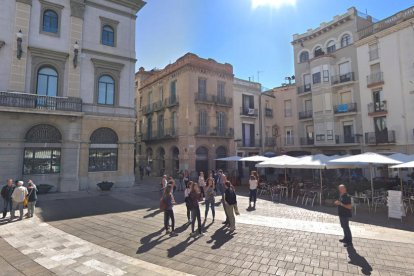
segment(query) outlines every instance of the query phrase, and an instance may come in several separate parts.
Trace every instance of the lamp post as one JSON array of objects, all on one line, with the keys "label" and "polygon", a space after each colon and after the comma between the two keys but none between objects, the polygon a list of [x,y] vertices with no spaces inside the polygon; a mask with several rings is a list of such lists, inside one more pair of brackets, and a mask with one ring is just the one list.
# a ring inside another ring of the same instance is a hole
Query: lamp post
[{"label": "lamp post", "polygon": [[17,39],[17,59],[19,59],[20,60],[22,56],[23,51],[22,48],[22,39],[23,35],[21,30],[18,30],[20,31],[16,33]]},{"label": "lamp post", "polygon": [[73,64],[74,68],[76,68],[78,64],[78,60],[79,46],[78,42],[76,41],[74,45],[73,44],[74,51]]}]

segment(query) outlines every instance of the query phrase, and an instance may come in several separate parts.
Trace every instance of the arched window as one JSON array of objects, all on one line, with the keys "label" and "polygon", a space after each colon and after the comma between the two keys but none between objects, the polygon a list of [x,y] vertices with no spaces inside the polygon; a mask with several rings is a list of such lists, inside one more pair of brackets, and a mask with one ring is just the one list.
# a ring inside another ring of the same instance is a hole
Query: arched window
[{"label": "arched window", "polygon": [[55,11],[51,10],[47,9],[49,10],[45,10],[43,14],[43,24],[42,29],[44,32],[57,33],[58,33],[58,15]]},{"label": "arched window", "polygon": [[105,45],[114,47],[115,45],[115,39],[114,30],[111,26],[107,25],[104,25],[102,28],[102,44]]},{"label": "arched window", "polygon": [[314,51],[314,57],[318,57],[319,56],[324,55],[324,53],[321,47],[319,46],[317,46]]},{"label": "arched window", "polygon": [[336,49],[335,42],[336,41],[332,40],[328,42],[327,47],[327,53],[331,53],[335,52]]},{"label": "arched window", "polygon": [[104,75],[99,78],[98,83],[98,104],[110,105],[114,105],[115,87],[115,82],[113,78],[108,75]]},{"label": "arched window", "polygon": [[89,162],[89,172],[106,171],[117,171],[118,155],[118,136],[113,130],[109,128],[104,127],[95,130],[90,137]]},{"label": "arched window", "polygon": [[305,62],[309,60],[309,52],[307,51],[303,51],[300,55],[300,59],[299,57],[300,63]]},{"label": "arched window", "polygon": [[[26,143],[30,143],[30,147],[26,147],[24,150],[23,171],[23,175],[36,174],[44,174],[59,173],[61,165],[60,160],[61,152],[60,145],[62,138],[60,131],[56,127],[46,124],[41,124],[33,127],[26,133],[25,139]],[[47,143],[55,145],[53,146],[43,146]]]},{"label": "arched window", "polygon": [[351,36],[348,34],[344,34],[341,39],[341,47],[345,47],[349,45],[351,42]]},{"label": "arched window", "polygon": [[58,74],[56,70],[54,68],[50,67],[43,67],[38,70],[37,75],[37,83],[36,92],[38,95],[53,96],[57,96],[58,92]]}]

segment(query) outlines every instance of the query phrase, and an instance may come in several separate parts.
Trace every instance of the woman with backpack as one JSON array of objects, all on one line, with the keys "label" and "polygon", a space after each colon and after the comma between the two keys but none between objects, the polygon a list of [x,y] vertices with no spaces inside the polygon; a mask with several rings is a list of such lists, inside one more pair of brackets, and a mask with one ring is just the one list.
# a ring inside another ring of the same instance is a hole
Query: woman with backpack
[{"label": "woman with backpack", "polygon": [[[195,237],[198,235],[198,236],[202,236],[201,223],[201,217],[199,205],[199,201],[201,201],[201,195],[200,190],[197,183],[193,183],[191,190],[189,194],[189,199],[192,217],[192,231],[189,236]],[[196,218],[197,219],[198,227],[198,233],[194,231]]]},{"label": "woman with backpack", "polygon": [[[173,209],[173,204],[175,204],[175,202],[174,198],[172,194],[172,186],[168,185],[165,189],[165,191],[161,199],[161,209],[164,209],[164,225],[166,232],[166,234],[170,234],[170,236],[177,236],[177,233],[174,232],[175,228],[175,221]],[[169,232],[168,224],[170,218],[171,220],[171,230],[173,231]]]},{"label": "woman with backpack", "polygon": [[224,202],[224,207],[229,220],[230,233],[231,232],[235,231],[235,214],[239,215],[238,209],[237,206],[237,201],[235,192],[234,188],[231,184],[230,181],[226,181],[225,183]]},{"label": "woman with backpack", "polygon": [[215,216],[215,194],[216,196],[214,185],[215,187],[213,178],[208,178],[205,190],[205,214],[204,223],[207,219],[207,217],[209,209],[211,208],[211,210],[213,218],[212,222],[214,222]]}]

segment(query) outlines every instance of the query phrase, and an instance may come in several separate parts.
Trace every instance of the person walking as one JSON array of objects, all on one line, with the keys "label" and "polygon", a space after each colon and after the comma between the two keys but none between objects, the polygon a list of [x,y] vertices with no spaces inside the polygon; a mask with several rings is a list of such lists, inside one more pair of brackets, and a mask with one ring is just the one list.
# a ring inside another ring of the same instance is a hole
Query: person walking
[{"label": "person walking", "polygon": [[344,234],[344,238],[338,241],[343,242],[345,247],[353,247],[352,238],[352,234],[349,225],[349,220],[352,216],[352,205],[351,198],[348,194],[345,185],[341,184],[338,188],[339,192],[339,199],[334,202],[337,207],[338,205],[338,214],[341,226],[343,230]]},{"label": "person walking", "polygon": [[8,179],[6,185],[2,187],[1,192],[1,196],[3,199],[3,219],[6,217],[7,213],[7,212],[11,212],[13,207],[13,202],[11,197],[15,187],[13,183],[13,179]]},{"label": "person walking", "polygon": [[193,183],[192,181],[189,181],[185,190],[184,191],[185,200],[187,212],[187,217],[189,225],[190,224],[192,220],[191,219],[191,204],[190,200],[189,195],[191,191]]},{"label": "person walking", "polygon": [[[165,188],[164,194],[162,200],[163,200],[165,205],[164,216],[164,225],[166,232],[166,234],[170,234],[170,236],[177,236],[177,233],[175,233],[175,221],[173,209],[173,204],[175,204],[175,202],[174,198],[172,194],[172,187],[173,186],[169,185]],[[171,233],[169,230],[169,221],[171,218]]]},{"label": "person walking", "polygon": [[256,208],[257,190],[258,182],[257,178],[253,174],[250,176],[249,183],[249,208],[251,208],[251,203],[252,201],[254,205],[253,206],[254,210]]},{"label": "person walking", "polygon": [[239,215],[238,214],[236,194],[234,188],[231,184],[230,181],[226,181],[225,185],[226,189],[224,195],[224,206],[229,222],[230,232],[236,231],[235,230],[235,214]]},{"label": "person walking", "polygon": [[35,207],[37,199],[37,188],[33,182],[31,181],[33,180],[29,180],[28,183],[28,189],[27,187],[28,193],[28,201],[27,212],[26,217],[30,218],[33,217],[35,211]]},{"label": "person walking", "polygon": [[204,223],[206,222],[209,210],[211,208],[212,215],[213,219],[212,222],[214,222],[215,218],[215,196],[216,194],[214,188],[214,179],[212,178],[208,178],[207,181],[205,195],[205,214]]},{"label": "person walking", "polygon": [[[193,183],[191,190],[189,194],[192,219],[191,229],[193,231],[189,234],[193,237],[200,236],[204,235],[202,233],[201,226],[202,228],[201,221],[201,217],[199,205],[199,201],[201,200],[201,195],[199,187],[197,183]],[[197,234],[194,230],[195,226],[196,219],[197,220],[198,228]]]},{"label": "person walking", "polygon": [[10,221],[12,221],[15,217],[15,213],[16,209],[19,209],[20,217],[19,215],[19,220],[23,220],[23,216],[24,202],[25,198],[28,194],[27,188],[23,186],[23,181],[17,181],[17,183],[16,187],[13,192],[11,197],[13,201],[13,207],[11,213]]},{"label": "person walking", "polygon": [[204,176],[204,172],[201,171],[199,174],[198,183],[202,197],[203,199],[205,196],[205,187],[206,185]]},{"label": "person walking", "polygon": [[222,170],[219,170],[218,177],[217,191],[221,194],[221,203],[223,203],[223,208],[225,213],[226,219],[223,223],[225,225],[229,225],[229,220],[227,212],[227,209],[225,208],[224,199],[224,194],[226,189],[225,186],[227,179],[225,175]]},{"label": "person walking", "polygon": [[178,173],[178,181],[179,179],[178,185],[179,183],[178,187],[178,191],[183,191],[185,190],[184,185],[184,174],[182,170],[181,169]]}]

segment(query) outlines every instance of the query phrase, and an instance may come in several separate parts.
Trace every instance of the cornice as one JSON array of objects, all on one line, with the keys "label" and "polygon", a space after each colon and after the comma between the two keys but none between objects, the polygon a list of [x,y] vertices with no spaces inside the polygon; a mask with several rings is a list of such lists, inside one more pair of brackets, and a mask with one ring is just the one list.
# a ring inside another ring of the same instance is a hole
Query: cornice
[{"label": "cornice", "polygon": [[100,68],[111,69],[119,72],[120,71],[121,71],[125,64],[113,62],[99,59],[93,58],[91,58],[92,63],[93,63],[96,68]]},{"label": "cornice", "polygon": [[128,17],[132,19],[136,19],[136,17],[137,17],[135,13],[123,11],[118,9],[97,3],[91,0],[85,0],[85,5],[89,6],[103,10],[116,14]]},{"label": "cornice", "polygon": [[31,6],[32,4],[32,0],[16,0],[16,2],[17,2],[29,5]]},{"label": "cornice", "polygon": [[39,2],[43,5],[50,7],[52,7],[58,9],[62,9],[65,7],[62,5],[51,2],[43,0],[39,0]]},{"label": "cornice", "polygon": [[44,57],[61,61],[67,61],[65,60],[69,57],[69,53],[54,51],[49,49],[33,47],[28,47],[29,51],[30,51],[31,55],[36,56]]},{"label": "cornice", "polygon": [[112,54],[107,53],[98,51],[95,50],[82,48],[81,51],[83,53],[96,55],[105,57],[110,58],[116,59],[123,60],[130,62],[136,63],[137,60],[134,58],[132,58],[124,56]]},{"label": "cornice", "polygon": [[108,0],[106,1],[110,2],[127,7],[131,9],[136,13],[146,4],[146,2],[141,0]]}]

